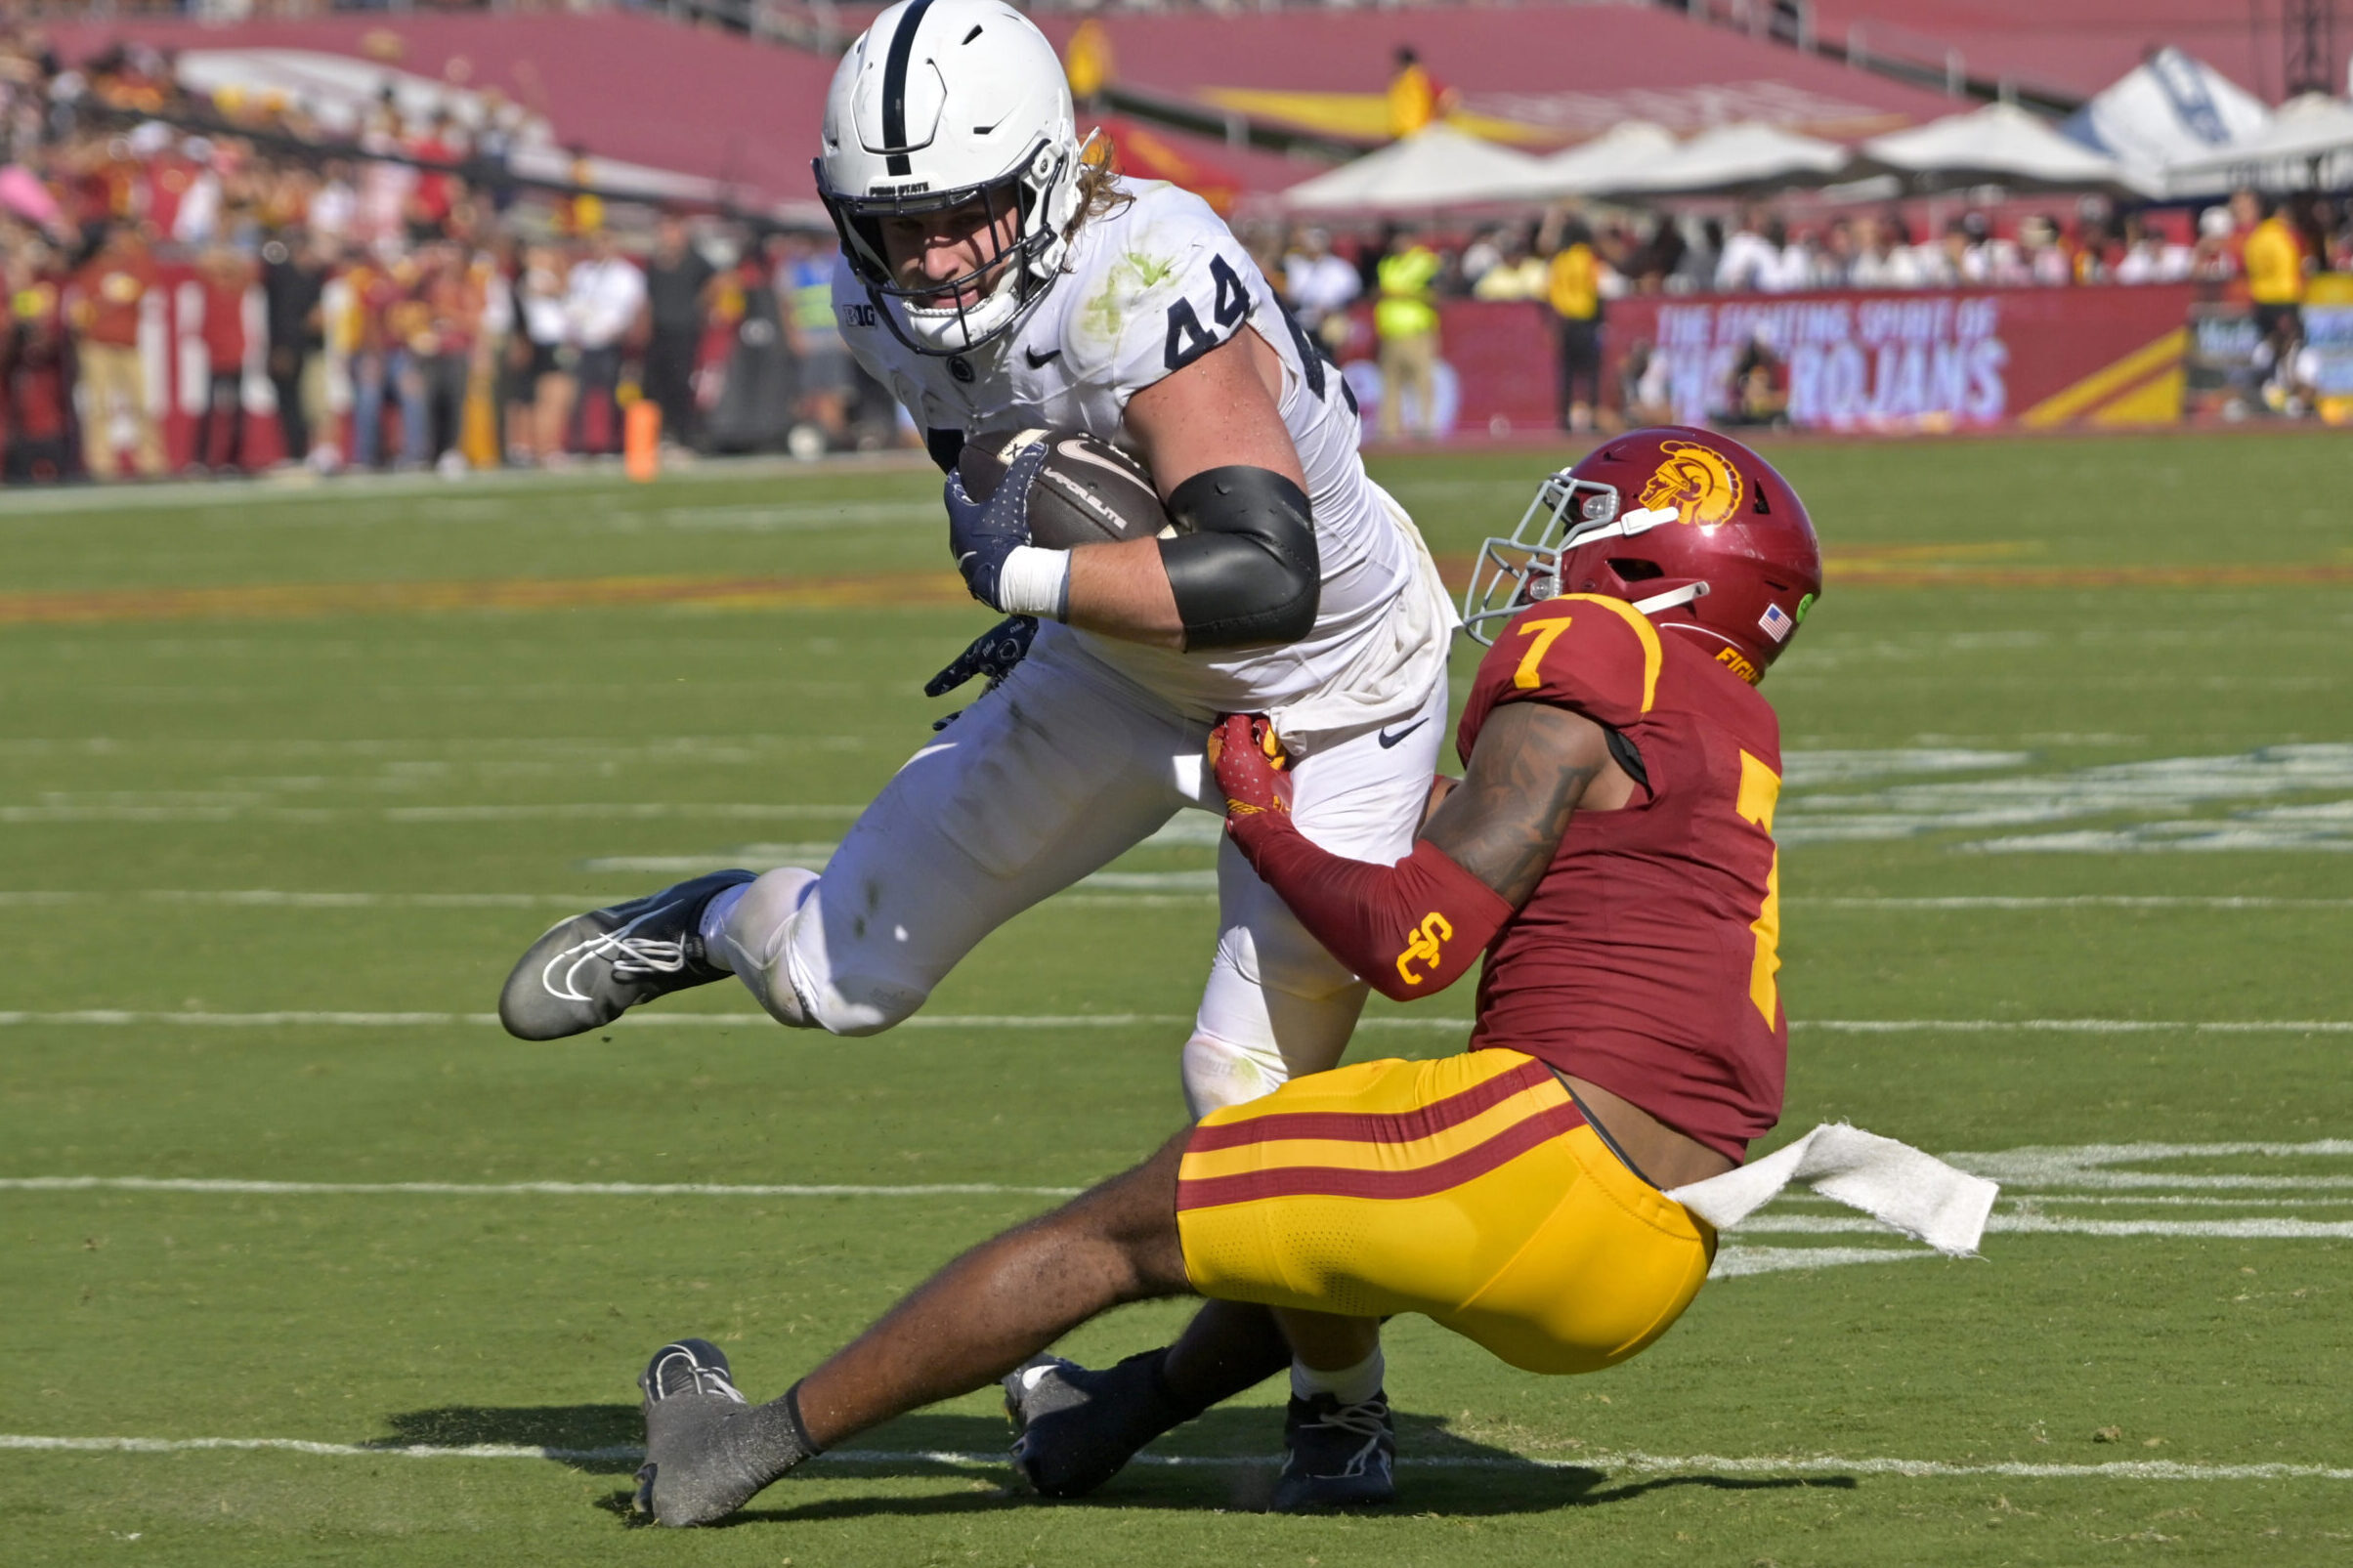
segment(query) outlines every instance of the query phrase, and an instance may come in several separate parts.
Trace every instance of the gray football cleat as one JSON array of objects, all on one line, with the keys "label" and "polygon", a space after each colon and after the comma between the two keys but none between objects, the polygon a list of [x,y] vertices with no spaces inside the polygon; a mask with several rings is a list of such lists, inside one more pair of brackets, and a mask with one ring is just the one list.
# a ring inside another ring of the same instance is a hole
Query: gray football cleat
[{"label": "gray football cleat", "polygon": [[1303,1512],[1386,1504],[1393,1500],[1394,1425],[1384,1392],[1375,1394],[1369,1401],[1345,1406],[1332,1394],[1319,1394],[1308,1400],[1291,1398],[1286,1419],[1286,1460],[1269,1505],[1275,1512]]},{"label": "gray football cleat", "polygon": [[1158,1369],[1163,1350],[1135,1354],[1105,1371],[1092,1371],[1061,1357],[1040,1355],[1003,1379],[1007,1414],[1017,1431],[1011,1454],[1017,1468],[1039,1496],[1066,1500],[1089,1494],[1116,1474],[1146,1443],[1199,1413],[1176,1407],[1159,1381]]},{"label": "gray football cleat", "polygon": [[734,1384],[725,1355],[707,1340],[689,1337],[662,1347],[638,1378],[647,1429],[647,1461],[636,1473],[635,1511],[667,1527],[707,1524],[734,1512],[787,1467],[755,1463],[750,1452],[758,1446],[754,1411]]},{"label": "gray football cleat", "polygon": [[533,945],[508,977],[499,999],[499,1017],[510,1035],[530,1041],[568,1038],[611,1023],[629,1008],[671,993],[719,980],[729,972],[706,962],[699,924],[705,905],[721,890],[756,879],[752,871],[737,869],[715,872],[674,885],[648,897],[561,920]]}]

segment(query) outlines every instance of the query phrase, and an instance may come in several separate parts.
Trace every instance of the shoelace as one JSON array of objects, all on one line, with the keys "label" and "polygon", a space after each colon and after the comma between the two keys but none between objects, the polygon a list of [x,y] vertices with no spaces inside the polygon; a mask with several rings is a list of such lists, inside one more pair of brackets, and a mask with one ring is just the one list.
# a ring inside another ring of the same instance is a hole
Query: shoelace
[{"label": "shoelace", "polygon": [[[689,1392],[720,1395],[739,1403],[745,1403],[744,1397],[727,1377],[716,1368],[701,1365],[687,1352],[679,1351],[663,1358],[656,1368],[652,1379],[660,1398],[673,1398]],[[688,1369],[687,1386],[671,1387],[670,1368],[683,1361]]]},{"label": "shoelace", "polygon": [[576,979],[581,969],[596,959],[608,959],[613,978],[627,982],[662,974],[675,974],[689,967],[687,939],[665,940],[631,936],[633,931],[676,906],[667,903],[635,917],[624,926],[556,954],[549,960],[542,981],[552,996],[573,1000],[589,1000],[588,995],[580,990]]},{"label": "shoelace", "polygon": [[612,957],[612,972],[617,979],[627,981],[658,974],[677,973],[687,967],[686,942],[625,937],[617,934],[608,940],[606,951]]},{"label": "shoelace", "polygon": [[1389,1434],[1387,1423],[1388,1408],[1383,1400],[1377,1398],[1356,1404],[1339,1406],[1330,1413],[1304,1426],[1302,1431],[1319,1428],[1335,1429],[1365,1439],[1339,1474],[1352,1476],[1362,1473]]}]

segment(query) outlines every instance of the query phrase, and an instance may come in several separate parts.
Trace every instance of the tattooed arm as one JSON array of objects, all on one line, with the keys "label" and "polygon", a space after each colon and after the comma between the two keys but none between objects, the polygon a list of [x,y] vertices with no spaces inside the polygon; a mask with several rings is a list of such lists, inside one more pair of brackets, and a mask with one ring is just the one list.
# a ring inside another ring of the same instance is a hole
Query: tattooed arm
[{"label": "tattooed arm", "polygon": [[1411,855],[1393,865],[1374,865],[1339,857],[1317,846],[1290,821],[1287,794],[1247,718],[1226,719],[1210,757],[1228,798],[1228,829],[1241,851],[1327,949],[1385,995],[1402,1000],[1435,993],[1463,974],[1534,889],[1549,865],[1574,809],[1622,804],[1632,785],[1607,755],[1606,732],[1589,719],[1548,704],[1516,701],[1498,708],[1483,727],[1463,781],[1443,792]]},{"label": "tattooed arm", "polygon": [[1527,900],[1555,855],[1573,812],[1593,794],[1595,806],[1604,810],[1625,803],[1628,783],[1609,755],[1605,730],[1587,717],[1547,703],[1524,701],[1498,705],[1482,727],[1464,778],[1442,796],[1419,835],[1516,909]]}]

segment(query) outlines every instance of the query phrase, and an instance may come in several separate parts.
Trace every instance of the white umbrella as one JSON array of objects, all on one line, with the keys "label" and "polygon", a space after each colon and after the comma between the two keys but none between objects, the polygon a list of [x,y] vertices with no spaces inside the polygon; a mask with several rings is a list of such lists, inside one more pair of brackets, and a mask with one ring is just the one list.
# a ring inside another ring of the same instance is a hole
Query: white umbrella
[{"label": "white umbrella", "polygon": [[2118,187],[2153,194],[2113,159],[2062,135],[2045,121],[2017,106],[1999,103],[1868,140],[1859,149],[1864,161],[1904,177],[1922,190],[1988,184],[2060,189]]},{"label": "white umbrella", "polygon": [[[2172,47],[2161,49],[2085,104],[2062,128],[2064,133],[2098,151],[2110,153],[2146,184],[2163,181],[2169,167],[2217,152],[2260,131],[2271,115],[2267,106],[2211,67]],[[2219,184],[2208,180],[2204,189],[2219,190]]]},{"label": "white umbrella", "polygon": [[1516,193],[1526,200],[1584,194],[1655,166],[1674,154],[1678,146],[1672,133],[1654,122],[1631,119],[1612,126],[1607,132],[1536,161],[1526,188]]},{"label": "white umbrella", "polygon": [[2317,93],[2300,96],[2282,106],[2268,124],[2255,133],[2212,152],[2176,162],[2172,172],[2183,174],[2225,172],[2265,164],[2288,163],[2353,150],[2353,104]]},{"label": "white umbrella", "polygon": [[1281,197],[1287,206],[1304,210],[1421,209],[1516,199],[1538,159],[1472,136],[1440,122],[1343,166],[1290,188]]},{"label": "white umbrella", "polygon": [[1632,194],[1733,194],[1771,189],[1823,184],[1837,175],[1849,161],[1847,149],[1837,144],[1793,133],[1764,122],[1740,122],[1704,131],[1651,165],[1598,179],[1592,189],[1598,192]]}]

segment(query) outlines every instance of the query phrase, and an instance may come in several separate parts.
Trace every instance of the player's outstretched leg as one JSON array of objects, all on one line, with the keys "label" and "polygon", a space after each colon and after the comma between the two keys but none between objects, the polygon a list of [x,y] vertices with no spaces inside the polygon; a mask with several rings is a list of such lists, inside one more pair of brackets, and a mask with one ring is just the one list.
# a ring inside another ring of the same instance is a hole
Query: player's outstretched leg
[{"label": "player's outstretched leg", "polygon": [[522,1039],[544,1040],[576,1035],[609,1024],[629,1008],[673,992],[726,978],[729,971],[706,961],[700,918],[707,901],[724,889],[755,880],[749,870],[724,870],[683,882],[650,896],[574,916],[555,925],[527,951],[506,981],[499,999],[499,1017],[509,1033]]},{"label": "player's outstretched leg", "polygon": [[1148,1162],[959,1256],[779,1399],[755,1407],[743,1404],[719,1351],[702,1340],[681,1340],[663,1348],[640,1378],[648,1430],[648,1462],[640,1474],[639,1506],[664,1524],[706,1524],[734,1510],[768,1483],[817,1453],[908,1411],[989,1386],[1081,1323],[1125,1302],[1184,1293],[1187,1290],[1175,1214],[1176,1170],[1184,1146],[1181,1134]]},{"label": "player's outstretched leg", "polygon": [[635,1510],[665,1526],[680,1527],[712,1522],[736,1510],[767,1485],[813,1453],[790,1399],[751,1407],[734,1385],[726,1356],[710,1341],[688,1337],[658,1350],[639,1378],[647,1432],[647,1461],[636,1474]]}]

